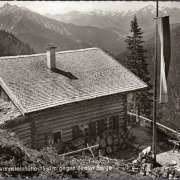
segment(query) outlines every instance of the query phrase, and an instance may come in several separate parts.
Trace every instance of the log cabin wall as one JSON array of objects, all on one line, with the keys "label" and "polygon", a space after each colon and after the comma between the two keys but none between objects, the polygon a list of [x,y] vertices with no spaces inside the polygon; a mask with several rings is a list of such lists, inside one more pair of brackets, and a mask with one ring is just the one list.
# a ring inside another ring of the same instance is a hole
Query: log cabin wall
[{"label": "log cabin wall", "polygon": [[22,141],[24,145],[28,147],[32,147],[32,123],[29,118],[24,117],[20,117],[18,118],[13,121],[12,121],[6,125],[9,130],[15,133],[18,138]]},{"label": "log cabin wall", "polygon": [[[98,122],[101,122],[105,118],[111,117],[115,116],[119,124],[115,123],[118,128],[124,126],[127,111],[126,110],[126,104],[127,96],[118,94],[114,95],[93,99],[93,100],[78,102],[67,105],[62,106],[57,109],[40,113],[39,114],[35,114],[31,117],[34,121],[36,132],[36,137],[37,137],[36,141],[40,147],[46,146],[46,142],[49,137],[52,137],[53,132],[61,130],[62,134],[62,142],[69,141],[79,137],[78,135],[79,131],[74,129],[77,126],[88,124],[90,128],[96,127],[96,129],[91,135],[91,130],[89,134],[91,136],[97,134],[100,129],[98,129]],[[60,146],[60,143],[55,146]],[[118,120],[117,118],[118,114]]]},{"label": "log cabin wall", "polygon": [[[79,137],[79,129],[75,127],[82,125],[89,125],[89,136],[94,136],[104,130],[103,123],[104,118],[113,118],[114,123],[113,124],[114,128],[119,128],[123,126],[125,122],[127,111],[126,112],[127,97],[126,95],[116,94],[117,95],[112,95],[98,98],[86,101],[77,102],[61,106],[61,107],[52,110],[46,111],[40,113],[36,113],[26,118],[26,120],[20,121],[10,125],[10,129],[18,135],[20,139],[24,142],[26,146],[30,147],[41,148],[47,146],[48,139],[52,138],[53,132],[61,130],[62,142],[70,141]],[[62,143],[54,143],[57,150],[61,149]]]}]

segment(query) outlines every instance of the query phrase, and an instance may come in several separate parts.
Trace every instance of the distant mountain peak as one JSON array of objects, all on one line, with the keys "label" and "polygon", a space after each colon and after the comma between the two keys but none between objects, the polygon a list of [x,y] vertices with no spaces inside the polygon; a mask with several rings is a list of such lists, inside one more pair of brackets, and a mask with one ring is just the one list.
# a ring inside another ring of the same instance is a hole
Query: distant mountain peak
[{"label": "distant mountain peak", "polygon": [[16,11],[14,12],[19,11],[17,12],[22,11],[26,11],[30,12],[30,11],[34,13],[34,12],[25,7],[20,7],[16,5],[12,5],[8,3],[4,4],[4,6],[0,7],[0,12],[5,12],[6,13],[10,12],[10,14],[13,10],[13,12]]},{"label": "distant mountain peak", "polygon": [[8,7],[13,6],[8,3],[6,3],[6,5],[5,3],[3,7]]},{"label": "distant mountain peak", "polygon": [[149,5],[145,7],[148,9],[154,9],[156,7],[153,5]]},{"label": "distant mountain peak", "polygon": [[6,3],[6,4],[3,5],[5,6],[0,7],[0,12],[6,13],[7,15],[7,13],[12,11],[16,11],[20,8],[18,6],[9,4],[10,3]]},{"label": "distant mountain peak", "polygon": [[5,3],[7,4],[3,4],[5,5],[1,8],[9,9],[16,8],[20,8],[18,6],[9,4],[10,3]]}]

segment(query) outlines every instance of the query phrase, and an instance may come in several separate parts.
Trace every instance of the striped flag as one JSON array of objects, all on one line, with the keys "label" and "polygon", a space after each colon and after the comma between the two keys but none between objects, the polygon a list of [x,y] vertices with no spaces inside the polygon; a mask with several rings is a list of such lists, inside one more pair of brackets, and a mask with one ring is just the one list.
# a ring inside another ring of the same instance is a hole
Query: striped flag
[{"label": "striped flag", "polygon": [[160,78],[160,103],[164,103],[168,102],[167,84],[167,80],[169,69],[170,64],[171,50],[170,32],[169,20],[169,16],[164,16],[166,17],[161,17],[157,19],[157,23],[160,37],[161,47],[161,53]]}]

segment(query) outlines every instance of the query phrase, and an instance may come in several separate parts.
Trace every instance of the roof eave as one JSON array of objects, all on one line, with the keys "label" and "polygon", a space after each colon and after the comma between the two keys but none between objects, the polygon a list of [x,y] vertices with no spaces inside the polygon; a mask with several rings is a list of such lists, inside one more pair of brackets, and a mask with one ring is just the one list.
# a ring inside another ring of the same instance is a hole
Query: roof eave
[{"label": "roof eave", "polygon": [[[55,105],[57,106],[48,107],[43,109],[35,110],[37,111],[26,112],[25,115],[32,115],[37,113],[41,113],[47,111],[53,110],[58,108],[62,106],[66,106],[72,104],[72,103],[76,103],[81,102],[79,101],[73,101],[75,102],[70,102],[65,104]],[[149,87],[147,86],[148,87],[143,87],[141,88],[128,91],[116,93],[113,94],[120,94],[123,95],[132,93],[142,91],[147,89]],[[94,99],[106,96],[114,95],[112,94],[108,94],[108,95],[101,96],[89,99],[87,99],[81,100],[81,101],[85,101]]]}]

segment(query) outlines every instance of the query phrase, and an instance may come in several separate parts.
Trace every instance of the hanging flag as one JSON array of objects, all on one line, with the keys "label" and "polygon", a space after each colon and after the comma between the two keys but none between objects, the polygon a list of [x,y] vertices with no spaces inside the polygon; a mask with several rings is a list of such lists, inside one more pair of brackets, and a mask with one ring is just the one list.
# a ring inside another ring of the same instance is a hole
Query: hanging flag
[{"label": "hanging flag", "polygon": [[170,64],[171,50],[170,32],[169,20],[169,16],[165,16],[165,17],[158,18],[157,21],[160,38],[161,46],[161,54],[160,71],[160,103],[164,103],[168,102],[167,84],[167,80],[169,69]]}]

